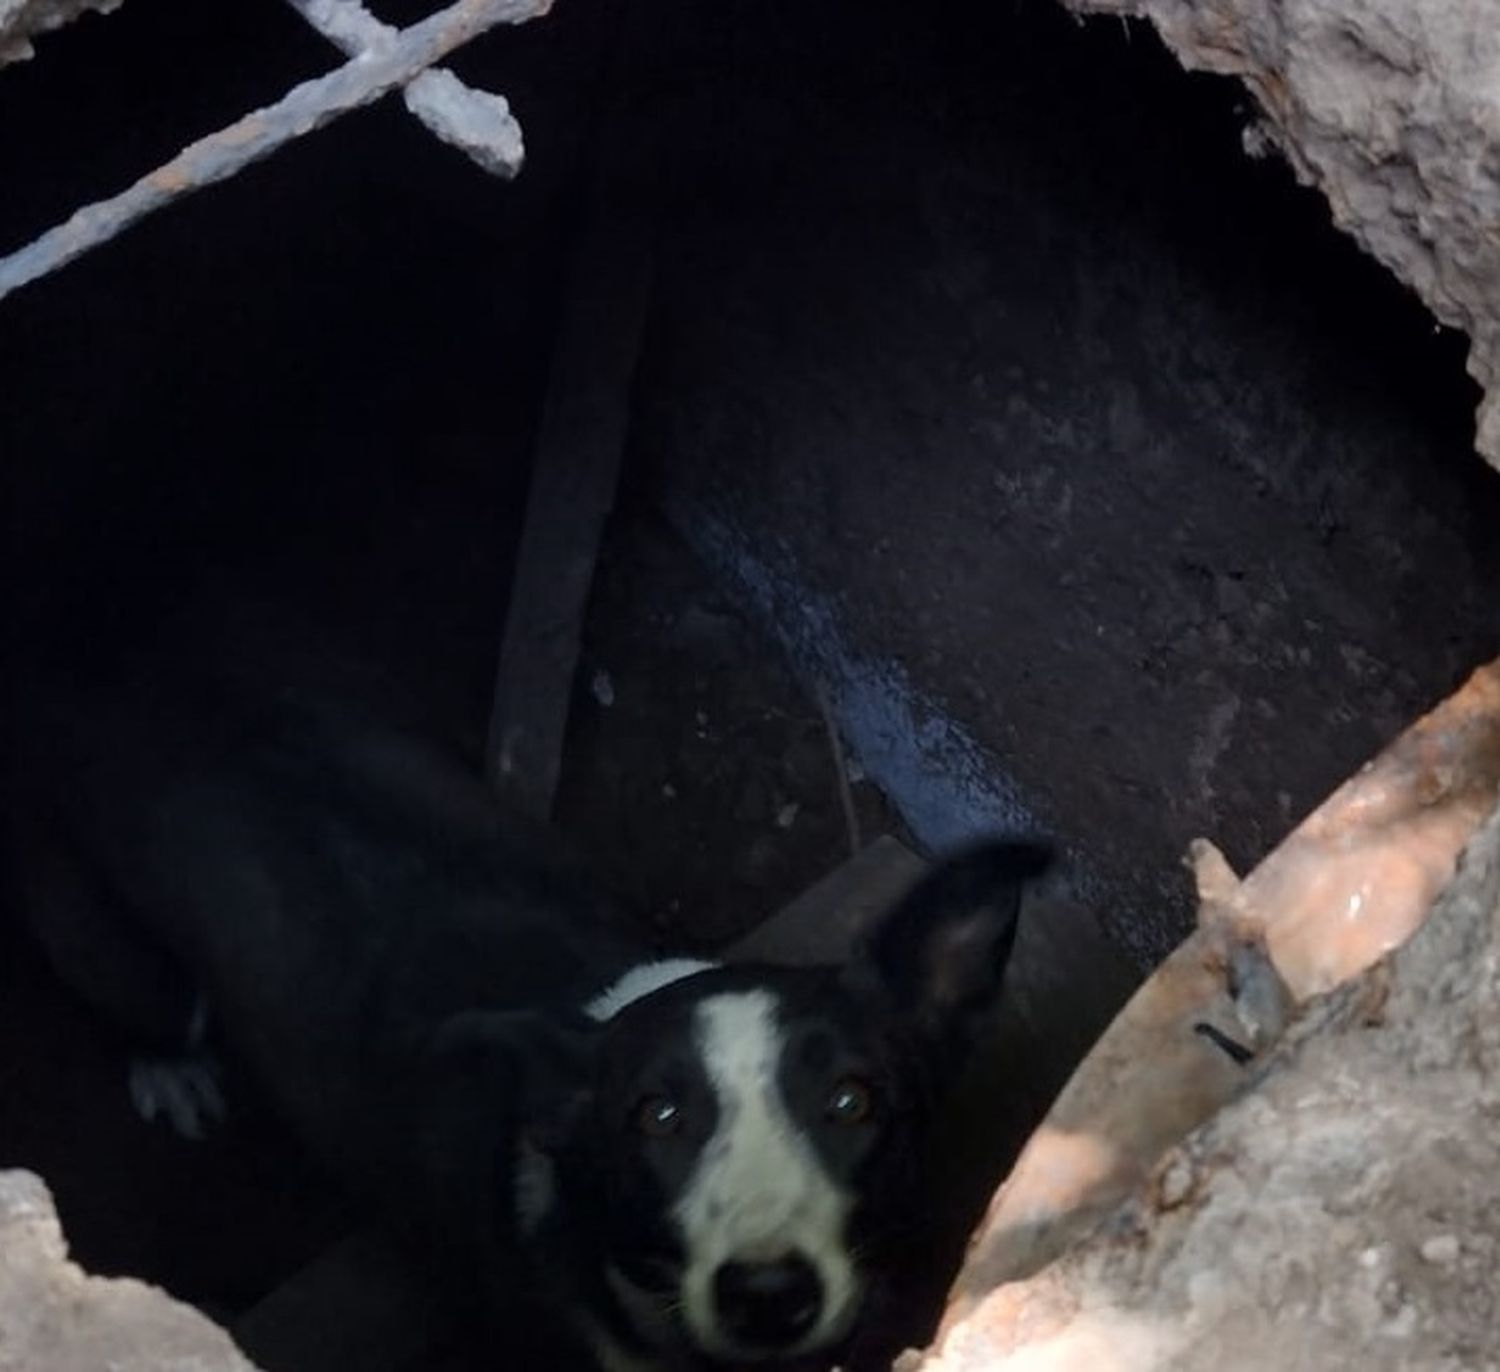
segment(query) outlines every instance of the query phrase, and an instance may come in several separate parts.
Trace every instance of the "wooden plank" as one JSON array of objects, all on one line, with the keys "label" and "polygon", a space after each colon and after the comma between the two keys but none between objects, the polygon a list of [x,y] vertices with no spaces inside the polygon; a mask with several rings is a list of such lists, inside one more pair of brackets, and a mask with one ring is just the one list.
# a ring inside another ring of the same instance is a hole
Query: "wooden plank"
[{"label": "wooden plank", "polygon": [[726,955],[732,961],[762,961],[797,965],[840,964],[847,959],[860,932],[898,899],[926,869],[926,862],[895,838],[885,835],[877,838],[735,944]]},{"label": "wooden plank", "polygon": [[595,207],[574,254],[552,373],[545,404],[495,683],[487,756],[489,778],[497,791],[535,816],[549,816],[556,788],[582,631],[601,536],[613,501],[629,421],[631,389],[650,293],[651,261],[649,222],[643,212],[622,210],[607,199]]}]

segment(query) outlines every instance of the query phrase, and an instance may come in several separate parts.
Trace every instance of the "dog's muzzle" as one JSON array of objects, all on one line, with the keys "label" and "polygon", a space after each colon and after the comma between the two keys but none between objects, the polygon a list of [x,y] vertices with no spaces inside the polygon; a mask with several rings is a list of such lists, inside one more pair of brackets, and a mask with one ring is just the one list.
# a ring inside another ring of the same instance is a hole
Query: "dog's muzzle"
[{"label": "dog's muzzle", "polygon": [[800,1254],[795,1253],[770,1261],[727,1261],[714,1274],[713,1289],[715,1316],[724,1334],[736,1344],[750,1350],[771,1353],[798,1345],[817,1325],[823,1311],[825,1295],[821,1278],[812,1263]]}]

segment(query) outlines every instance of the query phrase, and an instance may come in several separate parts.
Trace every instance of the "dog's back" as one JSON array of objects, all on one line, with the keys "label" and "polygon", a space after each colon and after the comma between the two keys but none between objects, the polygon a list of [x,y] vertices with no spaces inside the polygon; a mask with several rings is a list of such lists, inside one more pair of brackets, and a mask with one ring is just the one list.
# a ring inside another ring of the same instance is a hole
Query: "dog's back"
[{"label": "dog's back", "polygon": [[24,907],[62,974],[150,1051],[166,1052],[186,1038],[200,997],[212,1028],[313,1151],[341,1177],[442,1231],[461,1267],[504,1248],[506,1090],[465,1094],[436,1079],[433,1038],[443,1022],[477,1008],[574,1012],[644,957],[625,920],[546,829],[500,810],[477,775],[371,691],[340,692],[283,656],[273,661],[245,651],[202,653],[191,657],[171,645],[126,656],[95,675],[33,662],[17,712],[12,757],[12,857],[26,880]]}]

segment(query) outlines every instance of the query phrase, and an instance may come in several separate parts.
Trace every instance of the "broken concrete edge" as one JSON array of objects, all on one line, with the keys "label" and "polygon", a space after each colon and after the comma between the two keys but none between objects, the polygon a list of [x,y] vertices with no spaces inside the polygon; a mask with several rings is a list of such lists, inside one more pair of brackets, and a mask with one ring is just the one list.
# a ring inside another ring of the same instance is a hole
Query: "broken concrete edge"
[{"label": "broken concrete edge", "polygon": [[1109,1221],[1045,1270],[989,1291],[931,1354],[904,1357],[899,1366],[926,1372],[1180,1372],[1204,1368],[1317,1372],[1335,1366],[1399,1372],[1411,1367],[1492,1369],[1500,1296],[1493,1277],[1500,1236],[1500,1145],[1491,1123],[1500,1104],[1500,811],[1497,806],[1472,839],[1426,921],[1406,945],[1310,1004],[1232,1103],[1165,1155]]},{"label": "broken concrete edge", "polygon": [[1455,860],[1500,798],[1500,664],[1499,660],[1477,670],[1455,694],[1420,720],[1336,792],[1244,881],[1234,885],[1218,872],[1207,886],[1215,907],[1203,924],[1132,997],[1073,1075],[997,1193],[970,1246],[933,1346],[933,1356],[999,1288],[1035,1275],[1088,1235],[1142,1184],[1166,1152],[1215,1114],[1246,1085],[1246,1070],[1212,1038],[1195,1031],[1205,1023],[1231,1043],[1254,1041],[1264,1015],[1257,988],[1231,984],[1236,944],[1261,948],[1291,1008],[1362,973],[1411,936],[1453,873]]},{"label": "broken concrete edge", "polygon": [[1224,913],[1227,925],[1263,938],[1271,960],[1298,1003],[1349,980],[1412,936],[1452,874],[1455,859],[1493,806],[1500,787],[1500,662],[1479,667],[1451,697],[1417,721],[1322,804],[1231,895]]},{"label": "broken concrete edge", "polygon": [[42,34],[60,28],[86,12],[109,13],[117,9],[124,0],[0,0],[0,66],[34,56],[33,40]]},{"label": "broken concrete edge", "polygon": [[1263,120],[1244,132],[1247,152],[1274,145],[1284,156],[1299,180],[1324,195],[1335,223],[1418,295],[1437,320],[1470,336],[1468,371],[1485,391],[1477,413],[1475,447],[1491,464],[1500,467],[1500,234],[1500,161],[1492,153],[1500,141],[1500,29],[1491,0],[1450,0],[1437,10],[1416,0],[1371,6],[1356,0],[1094,0],[1063,0],[1073,12],[1149,19],[1186,69],[1239,77],[1259,104]]},{"label": "broken concrete edge", "polygon": [[49,1190],[41,1179],[28,1171],[0,1171],[0,1367],[37,1372],[68,1372],[80,1368],[109,1368],[113,1372],[255,1372],[255,1368],[236,1348],[228,1334],[203,1315],[153,1287],[134,1279],[91,1276],[69,1260],[63,1231]]}]

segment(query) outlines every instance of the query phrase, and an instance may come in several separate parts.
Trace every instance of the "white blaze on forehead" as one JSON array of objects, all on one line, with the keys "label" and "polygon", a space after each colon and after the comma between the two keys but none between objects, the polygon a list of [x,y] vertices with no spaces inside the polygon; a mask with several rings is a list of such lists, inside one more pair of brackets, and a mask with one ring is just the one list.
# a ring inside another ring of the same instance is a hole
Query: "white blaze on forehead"
[{"label": "white blaze on forehead", "polygon": [[784,1100],[777,1076],[786,1039],[777,1021],[775,997],[765,990],[719,994],[705,1000],[695,1011],[695,1039],[703,1068],[716,1097],[717,1125],[673,1211],[688,1254],[682,1284],[683,1316],[706,1351],[728,1355],[742,1352],[718,1327],[714,1301],[714,1276],[724,1262],[774,1261],[796,1253],[814,1265],[823,1286],[824,1304],[818,1323],[793,1353],[822,1346],[844,1335],[855,1314],[861,1285],[844,1239],[852,1198],[825,1170],[810,1139],[799,1129]]},{"label": "white blaze on forehead", "polygon": [[588,1003],[584,1012],[595,1021],[604,1022],[613,1018],[629,1005],[675,982],[715,966],[712,962],[686,958],[672,958],[640,964],[632,968]]}]

